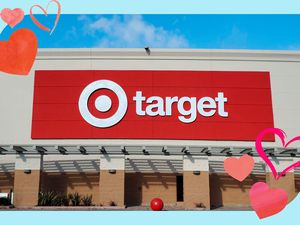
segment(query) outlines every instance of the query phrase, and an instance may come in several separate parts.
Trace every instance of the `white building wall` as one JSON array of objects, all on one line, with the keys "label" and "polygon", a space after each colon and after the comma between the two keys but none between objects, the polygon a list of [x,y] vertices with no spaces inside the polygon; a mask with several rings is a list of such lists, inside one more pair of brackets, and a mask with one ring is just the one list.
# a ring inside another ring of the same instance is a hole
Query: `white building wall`
[{"label": "white building wall", "polygon": [[[269,71],[271,75],[271,83],[273,104],[274,120],[275,127],[285,130],[289,138],[300,135],[300,91],[299,87],[300,81],[300,52],[280,52],[258,51],[220,51],[198,50],[152,50],[152,54],[148,56],[143,49],[130,49],[126,50],[114,49],[110,50],[104,49],[83,49],[81,50],[71,49],[49,50],[40,50],[31,73],[27,76],[14,76],[5,74],[0,72],[0,145],[11,144],[70,144],[74,145],[78,144],[107,145],[105,144],[126,145],[186,145],[243,146],[254,145],[254,142],[195,141],[165,140],[91,140],[84,139],[70,140],[31,140],[31,127],[33,100],[34,74],[34,70],[204,70],[227,71]],[[278,138],[274,145],[281,146]],[[300,141],[291,146],[300,146]]]}]

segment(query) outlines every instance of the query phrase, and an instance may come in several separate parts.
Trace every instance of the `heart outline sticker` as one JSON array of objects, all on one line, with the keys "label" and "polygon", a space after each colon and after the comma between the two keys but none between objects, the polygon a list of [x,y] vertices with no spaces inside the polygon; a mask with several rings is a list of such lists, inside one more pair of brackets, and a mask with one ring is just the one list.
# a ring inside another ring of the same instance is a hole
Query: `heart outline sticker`
[{"label": "heart outline sticker", "polygon": [[[30,16],[32,20],[40,29],[50,32],[50,36],[53,33],[56,28],[57,25],[61,14],[61,7],[60,3],[56,0],[52,0],[48,2],[46,9],[45,9],[41,6],[37,4],[33,5],[30,9]],[[48,16],[48,14],[47,12],[49,7],[52,2],[56,3],[57,7],[58,7],[57,12],[57,13],[54,25],[52,29],[49,28],[40,23],[35,17],[33,13],[33,8],[39,8],[43,12],[45,16]]]},{"label": "heart outline sticker", "polygon": [[297,136],[292,139],[286,143],[285,142],[285,138],[287,137],[286,133],[282,130],[278,128],[268,128],[264,130],[257,136],[255,146],[256,146],[256,150],[260,156],[265,162],[271,170],[274,177],[277,180],[291,170],[297,167],[300,167],[300,161],[297,162],[291,165],[286,168],[281,172],[280,171],[279,175],[275,167],[264,151],[262,144],[263,139],[266,134],[276,134],[280,139],[284,148],[286,148],[292,143],[300,140],[300,136]]}]

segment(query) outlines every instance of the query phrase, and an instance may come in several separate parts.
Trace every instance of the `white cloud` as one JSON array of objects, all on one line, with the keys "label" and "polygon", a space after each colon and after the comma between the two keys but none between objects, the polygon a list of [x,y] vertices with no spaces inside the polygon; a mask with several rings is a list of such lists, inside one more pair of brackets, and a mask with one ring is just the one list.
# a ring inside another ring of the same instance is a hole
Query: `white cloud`
[{"label": "white cloud", "polygon": [[291,50],[298,51],[300,50],[300,44],[291,44],[293,45],[289,45],[287,48],[287,50]]},{"label": "white cloud", "polygon": [[242,32],[237,26],[233,26],[229,35],[222,39],[221,44],[221,48],[226,49],[243,49],[247,48],[248,40],[248,35],[246,32]]},{"label": "white cloud", "polygon": [[85,16],[82,16],[77,19],[85,22],[84,29],[85,34],[92,36],[95,38],[101,37],[96,42],[96,47],[142,47],[149,46],[155,48],[183,48],[189,46],[187,39],[181,34],[177,32],[167,30],[162,27],[158,27],[144,20],[142,16],[138,15],[134,15],[118,16],[116,15],[111,18],[103,17],[99,17],[97,20],[93,21],[89,18]]}]

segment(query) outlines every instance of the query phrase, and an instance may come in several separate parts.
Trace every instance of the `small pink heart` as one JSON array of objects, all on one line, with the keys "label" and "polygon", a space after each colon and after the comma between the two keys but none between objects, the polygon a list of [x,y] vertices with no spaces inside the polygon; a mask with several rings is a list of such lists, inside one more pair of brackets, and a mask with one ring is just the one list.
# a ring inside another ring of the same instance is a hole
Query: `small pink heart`
[{"label": "small pink heart", "polygon": [[264,160],[271,170],[274,177],[277,180],[285,174],[291,170],[297,167],[300,167],[300,161],[297,162],[291,165],[286,168],[281,172],[280,171],[279,175],[275,167],[271,161],[266,154],[262,145],[262,142],[265,135],[270,134],[276,134],[280,139],[284,148],[286,148],[292,143],[300,140],[300,136],[298,136],[294,138],[286,143],[285,144],[285,139],[286,135],[284,131],[280,129],[276,128],[268,128],[264,130],[257,136],[256,141],[256,149],[261,158]]},{"label": "small pink heart", "polygon": [[288,202],[288,197],[286,193],[281,189],[271,189],[266,183],[262,182],[258,182],[253,185],[251,189],[249,194],[252,208],[256,213],[259,218],[262,219],[276,214],[283,210],[286,206]]},{"label": "small pink heart", "polygon": [[14,27],[23,20],[24,16],[24,11],[22,9],[18,8],[12,10],[7,8],[6,8],[1,11],[1,16],[2,20],[6,23],[12,28]]},{"label": "small pink heart", "polygon": [[242,157],[238,158],[233,157],[227,158],[224,162],[224,168],[227,173],[231,176],[237,180],[241,182],[250,174],[253,169],[254,165],[254,161],[252,157],[248,155],[243,155]]}]

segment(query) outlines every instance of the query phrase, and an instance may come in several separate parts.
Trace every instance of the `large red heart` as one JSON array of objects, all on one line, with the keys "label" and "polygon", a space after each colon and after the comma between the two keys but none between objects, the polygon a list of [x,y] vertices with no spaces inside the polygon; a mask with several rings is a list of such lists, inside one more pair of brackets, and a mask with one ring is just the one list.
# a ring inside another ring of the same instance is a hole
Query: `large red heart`
[{"label": "large red heart", "polygon": [[250,199],[252,208],[254,209],[258,217],[261,219],[274,215],[278,213],[284,209],[288,202],[288,197],[286,193],[281,189],[271,189],[266,183],[262,182],[258,182],[253,185],[250,191]]},{"label": "large red heart", "polygon": [[274,177],[277,180],[288,172],[297,167],[300,167],[300,160],[284,169],[283,171],[278,174],[278,173],[275,167],[271,161],[266,154],[262,145],[262,142],[265,135],[270,134],[276,134],[280,139],[284,148],[286,148],[291,144],[296,141],[300,141],[300,136],[298,136],[294,138],[286,143],[285,140],[286,134],[283,130],[276,128],[268,128],[259,133],[259,134],[256,139],[256,149],[261,158],[264,160],[271,170]]},{"label": "large red heart", "polygon": [[8,8],[6,8],[1,11],[1,16],[2,20],[6,23],[12,28],[22,21],[24,17],[24,11],[22,9],[18,8],[12,10]]},{"label": "large red heart", "polygon": [[240,182],[244,180],[251,172],[254,166],[254,161],[252,157],[248,155],[243,155],[242,157],[238,158],[233,157],[227,158],[224,162],[224,168],[227,173],[234,178],[240,181]]},{"label": "large red heart", "polygon": [[31,30],[27,29],[19,29],[13,33],[8,41],[0,41],[0,71],[13,74],[20,75],[28,75],[32,67],[37,53],[38,43],[37,39],[35,35]]}]

